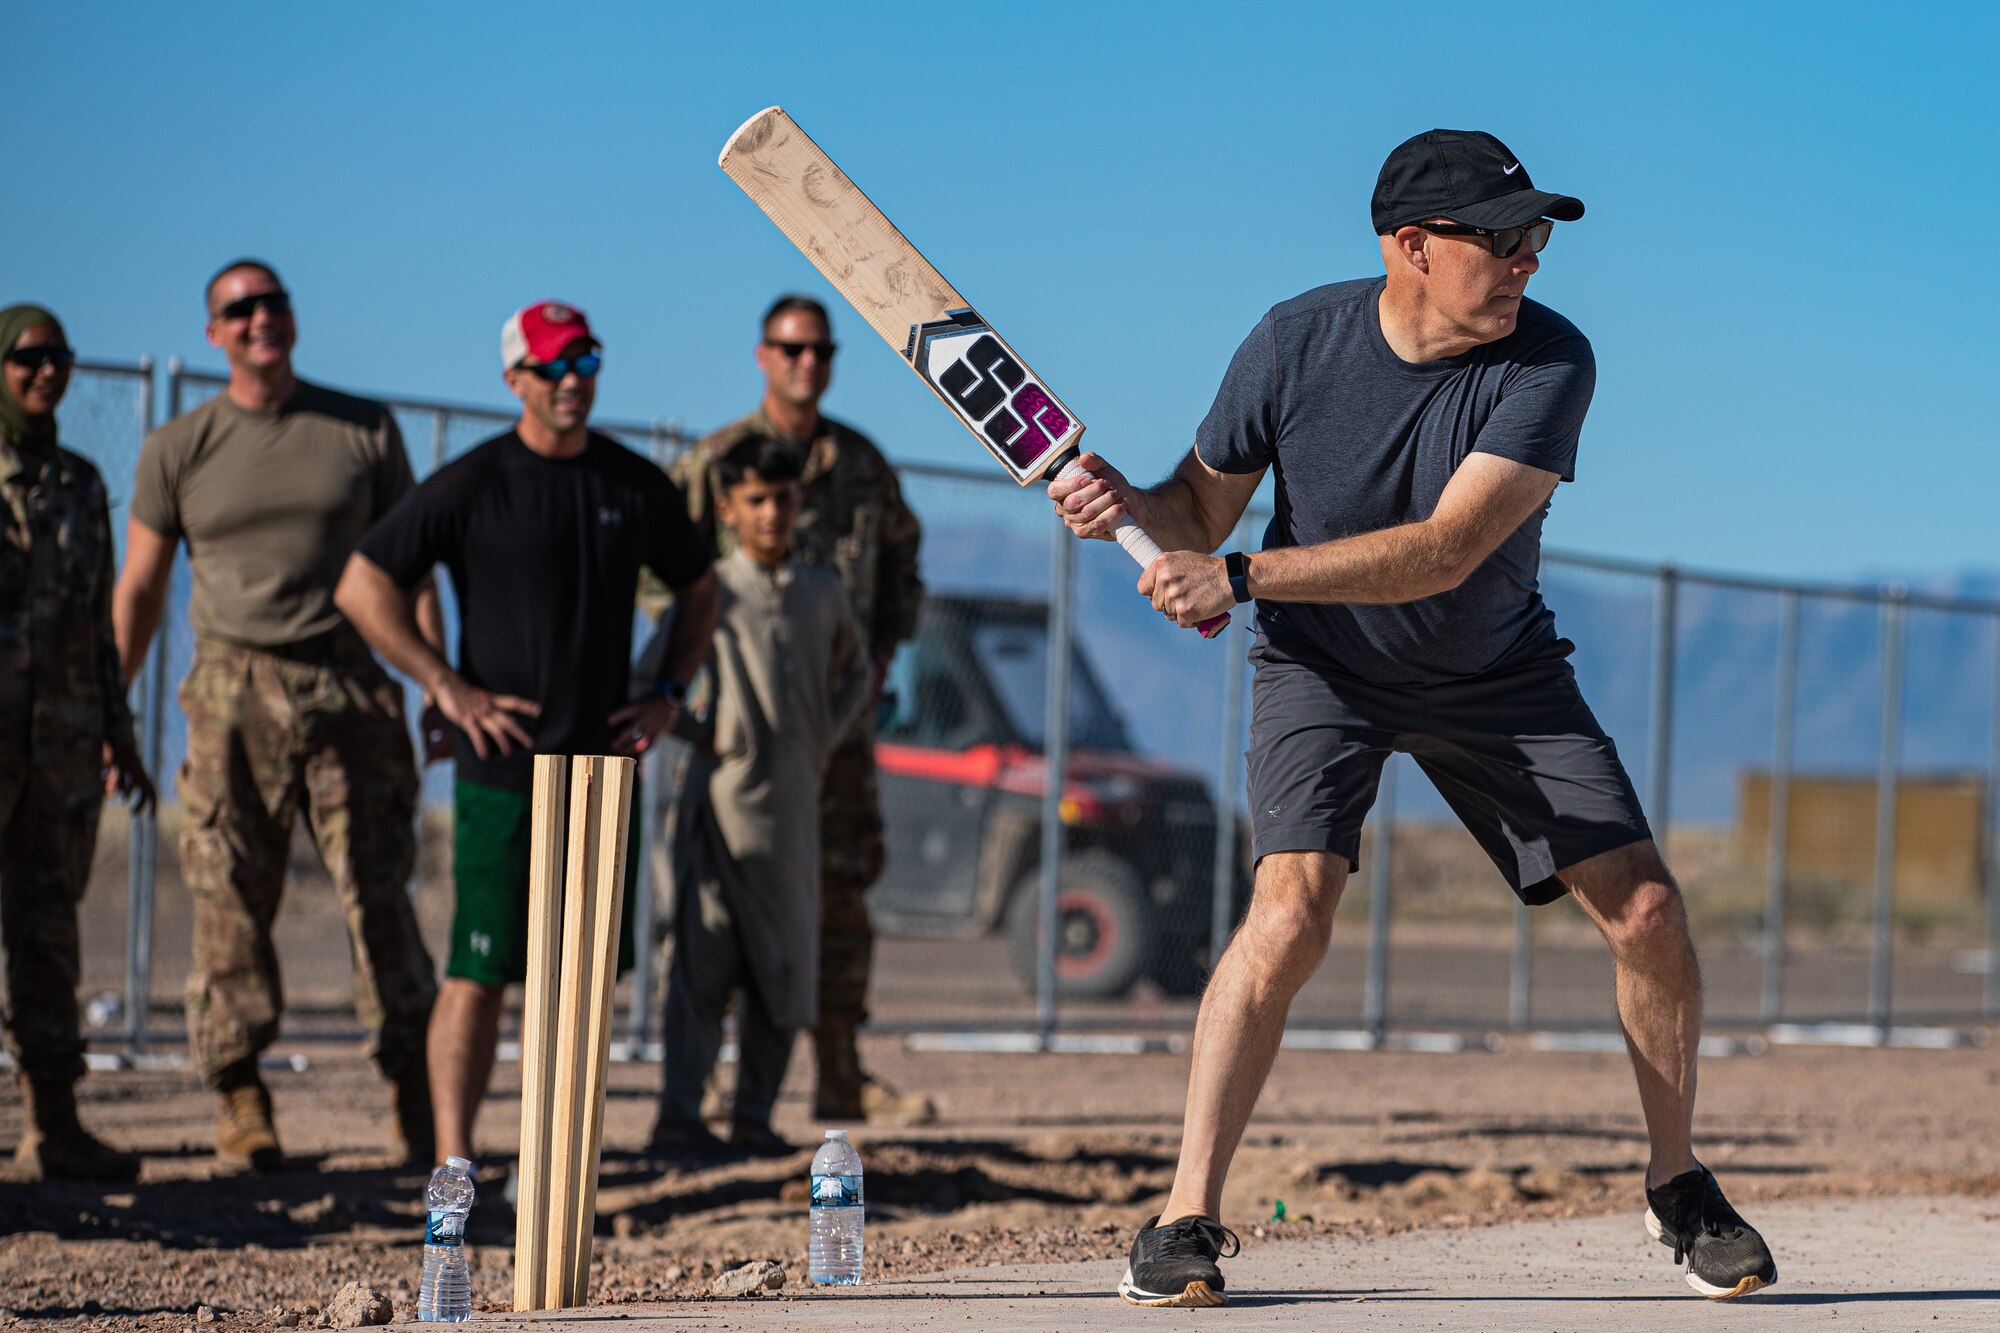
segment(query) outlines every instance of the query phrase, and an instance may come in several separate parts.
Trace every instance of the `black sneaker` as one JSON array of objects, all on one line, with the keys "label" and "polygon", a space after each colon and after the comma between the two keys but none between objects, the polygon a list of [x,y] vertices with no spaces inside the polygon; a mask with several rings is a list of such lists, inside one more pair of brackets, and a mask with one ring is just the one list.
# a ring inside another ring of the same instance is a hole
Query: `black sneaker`
[{"label": "black sneaker", "polygon": [[1777,1282],[1775,1261],[1761,1236],[1729,1204],[1712,1174],[1699,1164],[1694,1170],[1676,1177],[1659,1188],[1647,1188],[1646,1230],[1653,1239],[1673,1249],[1675,1263],[1687,1262],[1686,1280],[1698,1293],[1715,1300],[1743,1295]]},{"label": "black sneaker", "polygon": [[1224,1281],[1215,1260],[1235,1256],[1241,1248],[1235,1234],[1214,1220],[1198,1216],[1184,1218],[1161,1227],[1156,1216],[1143,1225],[1134,1242],[1128,1267],[1117,1291],[1125,1302],[1141,1306],[1195,1308],[1223,1306]]}]

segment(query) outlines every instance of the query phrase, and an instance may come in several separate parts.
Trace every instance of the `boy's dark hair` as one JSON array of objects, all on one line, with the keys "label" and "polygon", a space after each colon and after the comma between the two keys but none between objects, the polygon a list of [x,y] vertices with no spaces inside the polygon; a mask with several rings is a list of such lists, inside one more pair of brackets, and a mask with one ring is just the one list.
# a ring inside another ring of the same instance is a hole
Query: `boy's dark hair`
[{"label": "boy's dark hair", "polygon": [[753,474],[767,484],[799,481],[802,475],[803,460],[795,447],[761,434],[751,434],[737,442],[711,465],[718,492],[725,495]]},{"label": "boy's dark hair", "polygon": [[816,299],[801,294],[789,293],[777,298],[765,312],[760,325],[761,332],[767,336],[771,325],[779,316],[792,312],[804,312],[816,315],[831,331],[831,321],[826,307]]}]

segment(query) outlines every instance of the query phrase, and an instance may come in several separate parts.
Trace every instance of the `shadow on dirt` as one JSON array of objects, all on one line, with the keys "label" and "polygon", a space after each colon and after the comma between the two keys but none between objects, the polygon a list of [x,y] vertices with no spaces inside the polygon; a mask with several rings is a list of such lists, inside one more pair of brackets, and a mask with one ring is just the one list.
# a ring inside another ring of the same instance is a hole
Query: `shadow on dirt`
[{"label": "shadow on dirt", "polygon": [[274,1249],[298,1248],[325,1236],[378,1231],[384,1244],[420,1243],[422,1231],[420,1203],[428,1173],[421,1169],[320,1170],[323,1158],[293,1157],[291,1170],[269,1175],[234,1175],[117,1185],[59,1182],[0,1181],[0,1235],[43,1231],[65,1240],[114,1239],[156,1242],[169,1248],[190,1249],[259,1245]]},{"label": "shadow on dirt", "polygon": [[[1100,1147],[1072,1142],[1052,1151],[990,1139],[876,1139],[868,1147],[866,1190],[871,1216],[886,1218],[950,1214],[973,1204],[1026,1201],[1076,1207],[1107,1203],[1128,1203],[1162,1190],[1174,1164],[1172,1156],[1121,1145]],[[640,1196],[618,1211],[624,1225],[650,1230],[674,1218],[759,1203],[805,1206],[810,1162],[803,1149],[795,1157],[774,1161],[727,1164],[701,1170],[659,1170],[654,1188],[638,1183],[638,1162],[606,1178],[607,1183],[634,1184]]]},{"label": "shadow on dirt", "polygon": [[[1399,1144],[1447,1141],[1459,1142],[1469,1138],[1511,1139],[1518,1138],[1556,1138],[1644,1144],[1649,1140],[1643,1129],[1572,1121],[1540,1120],[1536,1121],[1456,1125],[1429,1131],[1397,1132],[1392,1139]],[[1799,1135],[1782,1132],[1734,1132],[1704,1129],[1700,1137],[1705,1145],[1793,1148],[1800,1142]]]}]

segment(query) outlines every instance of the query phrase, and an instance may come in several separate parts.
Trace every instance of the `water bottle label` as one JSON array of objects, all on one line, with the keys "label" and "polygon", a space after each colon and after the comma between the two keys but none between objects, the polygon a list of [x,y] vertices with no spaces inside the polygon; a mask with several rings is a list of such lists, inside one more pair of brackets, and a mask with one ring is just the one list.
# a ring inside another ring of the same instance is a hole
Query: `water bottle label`
[{"label": "water bottle label", "polygon": [[467,1217],[466,1213],[448,1209],[434,1209],[429,1211],[426,1234],[426,1244],[453,1247],[462,1246]]},{"label": "water bottle label", "polygon": [[811,1207],[857,1207],[863,1205],[862,1175],[849,1175],[816,1174],[812,1178]]}]

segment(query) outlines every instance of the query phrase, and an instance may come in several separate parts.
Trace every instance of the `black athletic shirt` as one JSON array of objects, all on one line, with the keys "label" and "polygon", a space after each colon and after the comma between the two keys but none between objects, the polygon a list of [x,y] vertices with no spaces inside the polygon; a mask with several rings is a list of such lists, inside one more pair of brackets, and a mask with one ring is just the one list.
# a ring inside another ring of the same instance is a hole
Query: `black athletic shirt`
[{"label": "black athletic shirt", "polygon": [[[1272,308],[1242,344],[1195,439],[1200,459],[1222,473],[1276,470],[1276,505],[1264,548],[1306,546],[1428,518],[1455,470],[1470,452],[1491,453],[1571,480],[1579,438],[1596,379],[1590,344],[1569,320],[1532,300],[1523,300],[1514,333],[1456,357],[1414,365],[1398,358],[1382,333],[1378,308],[1385,278],[1323,286]],[[1302,641],[1352,674],[1379,684],[1432,684],[1471,677],[1562,648],[1538,585],[1544,504],[1456,589],[1402,604],[1304,604],[1258,599],[1258,626],[1274,641]]]},{"label": "black athletic shirt", "polygon": [[[487,441],[438,471],[397,504],[365,537],[357,549],[407,590],[439,563],[449,569],[461,616],[458,672],[474,686],[539,702],[540,716],[522,721],[542,754],[610,753],[609,715],[627,702],[636,588],[642,564],[672,588],[685,588],[709,569],[712,552],[688,518],[682,494],[661,470],[606,436],[592,433],[582,455],[557,461],[534,453],[512,431]],[[458,778],[526,793],[533,783],[529,753],[478,760],[467,735],[454,735]]]}]

